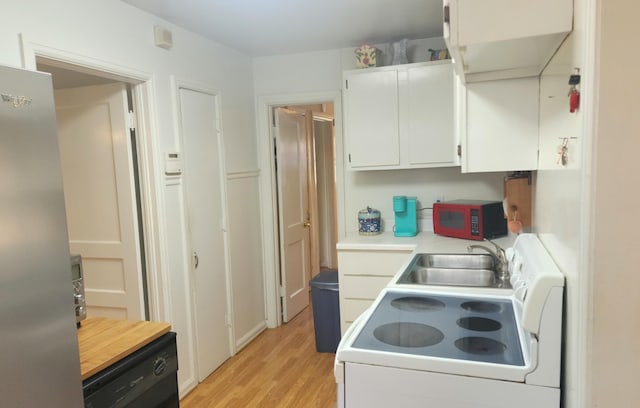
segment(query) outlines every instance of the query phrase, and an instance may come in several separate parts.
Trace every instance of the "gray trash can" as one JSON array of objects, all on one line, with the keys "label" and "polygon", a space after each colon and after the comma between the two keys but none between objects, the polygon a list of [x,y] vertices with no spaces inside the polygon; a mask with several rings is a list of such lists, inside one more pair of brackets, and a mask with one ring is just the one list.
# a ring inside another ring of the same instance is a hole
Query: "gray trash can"
[{"label": "gray trash can", "polygon": [[328,352],[335,353],[339,342],[341,338],[340,323],[339,300],[339,293],[338,272],[335,270],[327,270],[320,273],[310,281],[314,321],[314,325],[316,348],[317,352]]}]

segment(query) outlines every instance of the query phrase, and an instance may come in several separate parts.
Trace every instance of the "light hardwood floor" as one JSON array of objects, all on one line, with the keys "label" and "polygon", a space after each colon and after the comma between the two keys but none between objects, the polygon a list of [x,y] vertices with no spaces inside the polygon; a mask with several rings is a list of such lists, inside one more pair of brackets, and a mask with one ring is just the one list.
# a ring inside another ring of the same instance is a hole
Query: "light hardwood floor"
[{"label": "light hardwood floor", "polygon": [[336,387],[333,372],[334,353],[316,353],[312,311],[310,305],[290,322],[275,329],[268,329],[236,355],[228,360],[181,401],[181,408],[202,408],[225,407],[234,408],[257,407],[299,408],[303,407],[326,408],[335,407],[336,395]]}]

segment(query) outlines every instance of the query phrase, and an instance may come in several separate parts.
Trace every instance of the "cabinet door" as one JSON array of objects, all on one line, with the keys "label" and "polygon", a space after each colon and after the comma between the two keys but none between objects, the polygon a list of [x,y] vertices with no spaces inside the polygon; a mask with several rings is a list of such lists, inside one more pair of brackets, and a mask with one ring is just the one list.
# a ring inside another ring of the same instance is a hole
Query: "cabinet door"
[{"label": "cabinet door", "polygon": [[538,76],[572,29],[573,19],[573,0],[443,0],[445,11],[443,34],[448,49],[456,62],[456,71],[465,83],[499,79]]},{"label": "cabinet door", "polygon": [[466,119],[464,143],[462,147],[462,172],[481,172],[527,170],[537,170],[538,146],[538,122],[539,78],[526,78],[480,82],[466,85]]},{"label": "cabinet door", "polygon": [[471,0],[457,0],[451,4],[457,8],[449,11],[457,16],[458,45],[467,46],[476,44],[548,35],[562,32],[567,33],[572,30],[573,2],[569,0],[485,0],[481,1]]},{"label": "cabinet door", "polygon": [[408,162],[410,166],[418,165],[447,166],[457,165],[456,147],[457,143],[454,130],[454,89],[453,84],[454,78],[453,69],[451,64],[414,67],[407,69],[408,82],[406,110],[401,110],[401,114],[406,111],[408,139]]},{"label": "cabinet door", "polygon": [[346,76],[345,103],[345,126],[348,148],[349,161],[352,168],[367,167],[383,167],[396,166],[400,165],[399,149],[398,94],[397,73],[395,69],[370,72],[353,73]]},{"label": "cabinet door", "polygon": [[382,289],[390,282],[392,278],[400,269],[403,264],[409,260],[411,250],[392,250],[388,251],[380,250],[338,250],[338,256],[340,289],[339,294],[341,328],[342,334],[365,309],[371,305]]}]

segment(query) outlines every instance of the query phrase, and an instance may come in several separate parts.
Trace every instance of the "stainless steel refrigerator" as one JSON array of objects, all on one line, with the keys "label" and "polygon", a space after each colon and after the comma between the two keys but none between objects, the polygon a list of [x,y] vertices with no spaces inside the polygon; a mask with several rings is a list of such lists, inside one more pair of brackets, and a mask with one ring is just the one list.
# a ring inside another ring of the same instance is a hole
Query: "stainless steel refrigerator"
[{"label": "stainless steel refrigerator", "polygon": [[34,407],[71,408],[83,406],[82,388],[72,289],[68,239],[51,76],[47,74],[0,66],[0,407]]}]

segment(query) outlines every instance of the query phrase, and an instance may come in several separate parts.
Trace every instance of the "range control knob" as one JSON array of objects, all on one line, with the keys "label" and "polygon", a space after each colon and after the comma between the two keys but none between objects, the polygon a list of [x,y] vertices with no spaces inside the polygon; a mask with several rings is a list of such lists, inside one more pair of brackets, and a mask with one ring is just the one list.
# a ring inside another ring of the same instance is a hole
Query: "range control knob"
[{"label": "range control knob", "polygon": [[166,368],[167,364],[167,363],[166,359],[162,357],[159,357],[154,361],[153,366],[153,375],[158,376],[162,375]]}]

